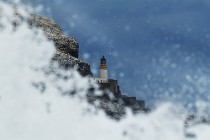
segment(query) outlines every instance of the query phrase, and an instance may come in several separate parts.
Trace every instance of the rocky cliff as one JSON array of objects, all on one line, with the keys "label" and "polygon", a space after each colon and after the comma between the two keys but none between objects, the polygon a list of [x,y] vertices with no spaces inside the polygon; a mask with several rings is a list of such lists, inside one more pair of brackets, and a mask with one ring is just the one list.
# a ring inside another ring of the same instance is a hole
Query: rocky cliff
[{"label": "rocky cliff", "polygon": [[52,59],[53,61],[51,62],[59,64],[60,67],[63,68],[67,69],[71,68],[75,68],[79,71],[82,76],[92,75],[89,64],[78,59],[79,54],[79,43],[72,37],[70,37],[64,34],[59,25],[57,25],[54,21],[47,17],[41,16],[35,14],[31,14],[30,18],[28,20],[29,25],[33,28],[34,27],[39,28],[43,30],[46,36],[49,40],[53,41],[56,47],[56,52]]},{"label": "rocky cliff", "polygon": [[[78,59],[79,55],[79,43],[72,37],[70,37],[64,34],[61,29],[59,25],[57,25],[54,21],[47,17],[32,14],[28,20],[28,22],[31,28],[38,28],[42,29],[48,39],[54,42],[56,51],[55,55],[52,58],[52,65],[55,63],[59,65],[60,68],[67,70],[72,68],[76,68],[81,75],[84,76],[92,76],[90,65],[86,62],[84,62]],[[98,101],[100,105],[96,107],[98,107],[102,109],[106,112],[106,114],[112,117],[112,118],[119,119],[125,114],[125,109],[126,107],[131,108],[134,113],[140,112],[144,112],[146,111],[145,106],[145,102],[142,100],[138,100],[134,97],[128,97],[124,95],[121,95],[120,89],[115,92],[116,96],[111,97],[108,93],[110,88],[109,89],[109,85],[107,88],[102,88],[103,94],[102,96],[97,96],[93,94],[94,89],[90,89],[88,95],[87,93],[87,98],[88,102],[94,105],[95,101]],[[116,86],[119,88],[118,84]]]}]

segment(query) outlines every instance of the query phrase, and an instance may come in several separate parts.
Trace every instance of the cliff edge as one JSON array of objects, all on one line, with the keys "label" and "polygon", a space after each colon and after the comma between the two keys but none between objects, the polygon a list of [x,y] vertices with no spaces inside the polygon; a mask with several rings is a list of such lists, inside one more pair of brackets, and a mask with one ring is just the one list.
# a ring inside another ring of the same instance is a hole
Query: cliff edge
[{"label": "cliff edge", "polygon": [[[71,69],[72,68],[76,68],[79,73],[83,76],[92,76],[92,71],[91,73],[90,65],[86,62],[82,61],[78,59],[79,55],[79,43],[72,37],[65,35],[59,25],[57,24],[52,20],[50,18],[34,14],[31,14],[30,19],[29,17],[28,22],[31,28],[40,28],[45,33],[46,37],[54,43],[56,48],[56,52],[52,58],[52,63],[54,63],[58,64],[60,68],[67,70]],[[104,92],[102,96],[97,96],[93,94],[94,89],[90,89],[88,95],[87,93],[87,98],[88,102],[94,105],[94,101],[99,101],[99,108],[103,109],[106,113],[106,114],[115,119],[120,119],[125,113],[125,111],[126,107],[131,108],[131,110],[135,113],[142,112],[146,112],[145,104],[144,100],[138,100],[134,97],[129,97],[121,94],[120,88],[117,81],[113,79],[111,84],[107,85],[101,85],[99,84],[100,89]],[[112,97],[108,95],[110,95],[110,93],[114,93]],[[117,87],[118,88],[113,88],[113,87]]]},{"label": "cliff edge", "polygon": [[92,73],[90,69],[90,65],[87,63],[78,59],[79,53],[79,43],[72,37],[70,37],[64,34],[59,25],[58,25],[52,20],[50,18],[34,14],[31,14],[30,18],[28,20],[29,25],[33,28],[34,27],[42,29],[48,39],[54,42],[56,48],[56,52],[52,59],[53,60],[52,62],[59,64],[60,67],[63,68],[67,69],[72,68],[76,68],[81,75],[83,76],[92,75]]}]

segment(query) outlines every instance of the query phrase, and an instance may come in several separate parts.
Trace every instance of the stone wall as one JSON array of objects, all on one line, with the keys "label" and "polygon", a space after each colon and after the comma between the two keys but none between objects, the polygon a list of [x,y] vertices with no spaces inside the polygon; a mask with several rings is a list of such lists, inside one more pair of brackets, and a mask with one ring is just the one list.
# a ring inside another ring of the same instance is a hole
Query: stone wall
[{"label": "stone wall", "polygon": [[106,91],[107,90],[113,93],[115,97],[122,95],[121,94],[120,87],[119,89],[118,81],[117,80],[109,79],[107,83],[99,83],[101,90]]},{"label": "stone wall", "polygon": [[118,82],[117,80],[109,79],[107,83],[98,83],[100,87],[100,88],[104,93],[104,95],[99,99],[103,99],[104,98],[109,99],[108,95],[106,94],[112,92],[114,96],[114,99],[110,99],[111,101],[115,103],[120,104],[125,107],[131,108],[134,113],[136,113],[140,111],[142,111],[146,112],[145,101],[143,100],[139,100],[135,98],[137,97],[129,97],[125,95],[122,95],[120,89],[119,84],[118,86]]}]

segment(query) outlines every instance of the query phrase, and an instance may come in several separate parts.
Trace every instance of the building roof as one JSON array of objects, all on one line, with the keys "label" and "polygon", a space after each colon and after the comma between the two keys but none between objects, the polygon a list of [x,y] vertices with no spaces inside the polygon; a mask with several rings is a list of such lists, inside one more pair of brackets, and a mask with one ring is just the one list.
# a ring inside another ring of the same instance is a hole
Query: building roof
[{"label": "building roof", "polygon": [[100,61],[100,64],[106,65],[106,60],[104,56],[103,55]]}]

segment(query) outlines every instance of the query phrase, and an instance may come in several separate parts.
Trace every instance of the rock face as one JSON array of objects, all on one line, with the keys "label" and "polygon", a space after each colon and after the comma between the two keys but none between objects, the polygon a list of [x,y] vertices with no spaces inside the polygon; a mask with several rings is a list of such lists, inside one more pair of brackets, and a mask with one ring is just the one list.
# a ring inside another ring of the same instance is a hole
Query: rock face
[{"label": "rock face", "polygon": [[116,80],[109,79],[109,83],[103,83],[99,84],[101,90],[103,91],[103,95],[99,97],[96,98],[100,101],[101,105],[100,107],[105,110],[106,113],[113,118],[118,119],[120,119],[125,113],[125,109],[126,107],[131,109],[133,113],[146,112],[147,112],[147,109],[145,107],[145,101],[143,100],[137,100],[136,97],[130,97],[121,94],[120,88],[118,84],[118,81]]},{"label": "rock face", "polygon": [[[79,45],[77,41],[72,37],[69,37],[64,34],[61,29],[54,21],[47,17],[32,14],[30,18],[28,20],[29,25],[33,28],[34,27],[41,28],[44,32],[49,40],[53,41],[56,47],[56,52],[54,56],[52,58],[52,63],[57,63],[60,67],[65,69],[76,68],[82,76],[92,75],[89,64],[78,59],[79,53]],[[103,91],[103,95],[101,96],[97,96],[93,94],[94,89],[90,89],[88,94],[87,95],[87,99],[89,103],[94,104],[95,101],[98,101],[100,105],[96,107],[98,107],[102,109],[106,112],[106,114],[115,119],[120,119],[125,113],[125,108],[127,107],[131,108],[134,113],[143,112],[145,112],[145,102],[142,100],[138,100],[134,97],[128,97],[124,95],[122,95],[118,84],[117,80],[111,80],[110,78],[110,83],[108,84],[103,84],[99,85],[102,91]],[[112,93],[112,98],[110,95],[109,97],[110,90]]]},{"label": "rock face", "polygon": [[49,40],[53,41],[56,47],[56,52],[52,59],[53,61],[51,62],[56,63],[58,63],[61,68],[69,69],[70,68],[75,68],[79,71],[82,76],[92,75],[89,64],[78,59],[79,47],[79,43],[72,37],[70,37],[64,34],[61,29],[59,25],[57,25],[54,21],[47,17],[31,14],[31,16],[28,20],[29,25],[32,27],[36,27],[42,29]]},{"label": "rock face", "polygon": [[55,44],[56,48],[59,52],[63,52],[64,53],[69,54],[74,57],[78,58],[78,54],[79,46],[78,42],[72,37],[69,37],[64,34],[59,26],[52,20],[47,17],[37,15],[33,14],[32,14],[30,19],[29,20],[30,25],[33,26],[40,28],[43,30],[49,40],[52,40]]}]

